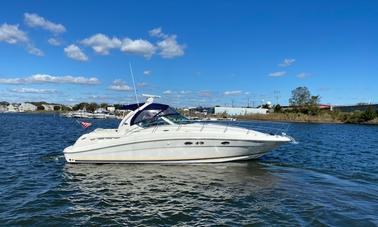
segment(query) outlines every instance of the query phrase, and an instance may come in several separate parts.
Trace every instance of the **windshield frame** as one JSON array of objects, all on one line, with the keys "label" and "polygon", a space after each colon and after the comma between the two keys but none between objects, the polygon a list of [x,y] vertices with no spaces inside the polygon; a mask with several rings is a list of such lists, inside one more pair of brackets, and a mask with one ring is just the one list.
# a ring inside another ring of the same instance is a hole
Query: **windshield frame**
[{"label": "windshield frame", "polygon": [[[136,124],[142,127],[148,127],[160,125],[172,125],[187,124],[192,122],[184,116],[182,115],[174,108],[164,105],[163,108],[148,108],[146,107],[145,109],[141,110],[136,114],[134,116],[132,120],[131,121],[132,125]],[[157,111],[150,117],[145,119],[139,120],[138,119],[141,115],[142,114],[146,113],[147,114],[145,115],[150,114],[152,113],[147,113],[145,112],[147,111],[152,112]]]}]

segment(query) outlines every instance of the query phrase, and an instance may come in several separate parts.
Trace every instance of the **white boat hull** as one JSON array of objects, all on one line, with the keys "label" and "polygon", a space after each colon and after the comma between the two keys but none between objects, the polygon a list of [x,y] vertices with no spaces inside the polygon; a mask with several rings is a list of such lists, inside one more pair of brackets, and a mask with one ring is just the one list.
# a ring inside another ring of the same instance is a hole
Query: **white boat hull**
[{"label": "white boat hull", "polygon": [[[281,143],[277,142],[247,141],[240,140],[196,139],[192,140],[184,139],[176,140],[144,141],[112,146],[111,145],[100,148],[77,151],[71,146],[65,149],[65,157],[68,162],[81,163],[198,163],[221,162],[255,159],[260,157]],[[225,142],[229,144],[221,144]]]},{"label": "white boat hull", "polygon": [[153,99],[149,99],[143,104],[132,104],[128,108],[134,110],[125,116],[117,129],[97,129],[90,133],[82,135],[72,146],[68,147],[64,150],[64,154],[67,161],[71,163],[198,163],[221,162],[254,159],[260,157],[280,144],[292,141],[289,136],[283,135],[275,135],[264,133],[249,129],[228,125],[211,124],[204,122],[190,123],[173,109],[166,105],[162,104],[153,103]]}]

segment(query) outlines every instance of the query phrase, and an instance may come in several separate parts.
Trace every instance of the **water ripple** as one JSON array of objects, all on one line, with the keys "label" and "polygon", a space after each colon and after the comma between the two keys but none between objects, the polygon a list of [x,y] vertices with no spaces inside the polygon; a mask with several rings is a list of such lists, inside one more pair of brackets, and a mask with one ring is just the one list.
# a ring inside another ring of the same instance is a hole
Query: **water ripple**
[{"label": "water ripple", "polygon": [[[37,226],[52,225],[103,225],[107,226],[130,225],[178,226],[189,225],[309,225],[378,226],[378,173],[377,127],[353,125],[291,124],[289,133],[301,143],[285,145],[256,161],[203,165],[120,165],[116,164],[100,165],[81,164],[75,165],[65,163],[62,150],[86,131],[70,120],[50,115],[31,115],[1,114],[0,119],[0,225],[33,225]],[[118,122],[96,120],[93,127],[115,127]]]}]

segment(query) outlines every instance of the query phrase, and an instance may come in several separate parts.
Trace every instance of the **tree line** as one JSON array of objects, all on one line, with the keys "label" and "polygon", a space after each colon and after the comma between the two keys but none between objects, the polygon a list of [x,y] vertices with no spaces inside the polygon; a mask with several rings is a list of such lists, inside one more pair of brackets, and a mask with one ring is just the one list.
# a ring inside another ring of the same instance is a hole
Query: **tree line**
[{"label": "tree line", "polygon": [[[365,111],[354,111],[350,113],[343,112],[337,111],[323,110],[319,108],[320,99],[320,95],[312,95],[307,87],[298,87],[291,91],[291,96],[289,102],[291,109],[289,112],[294,112],[312,115],[321,115],[325,113],[330,114],[336,119],[343,122],[348,123],[361,123],[369,121],[375,119],[378,115],[378,111],[375,111],[372,107],[368,107]],[[275,112],[282,112],[282,108],[279,105],[275,105]]]}]

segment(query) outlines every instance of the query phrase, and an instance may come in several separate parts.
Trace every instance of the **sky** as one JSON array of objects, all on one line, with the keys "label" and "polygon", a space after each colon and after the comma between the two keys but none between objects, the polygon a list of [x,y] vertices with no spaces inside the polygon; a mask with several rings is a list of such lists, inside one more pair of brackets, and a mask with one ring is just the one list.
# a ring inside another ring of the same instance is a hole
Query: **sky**
[{"label": "sky", "polygon": [[299,86],[307,86],[312,95],[319,95],[323,104],[344,105],[365,102],[378,103],[378,1],[372,1],[240,1],[229,0],[209,1],[165,1],[46,1],[3,1],[0,10],[0,101],[4,100],[9,102],[42,101],[70,104],[82,102],[135,103],[135,92],[130,70],[130,64],[134,75],[136,92],[139,100],[143,100],[142,93],[162,96],[159,101],[176,106],[208,106],[217,105],[236,106],[259,105],[266,101],[287,105],[293,89]]}]

